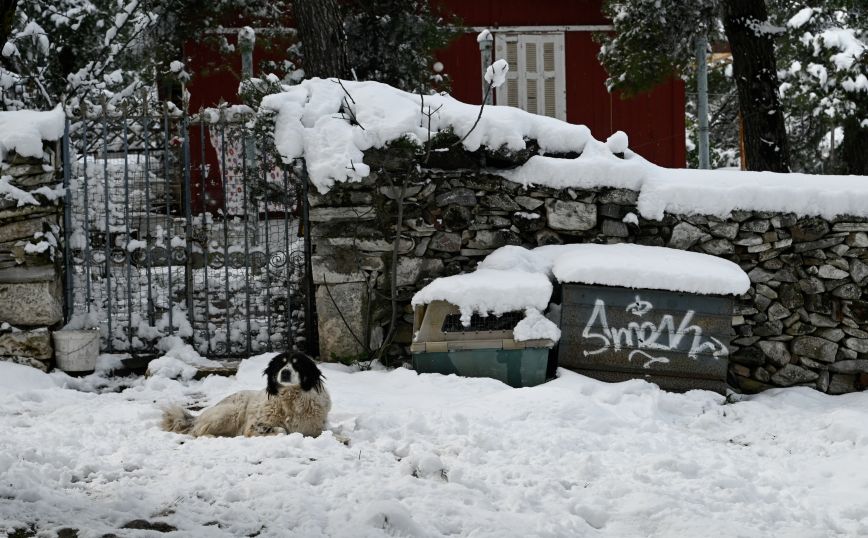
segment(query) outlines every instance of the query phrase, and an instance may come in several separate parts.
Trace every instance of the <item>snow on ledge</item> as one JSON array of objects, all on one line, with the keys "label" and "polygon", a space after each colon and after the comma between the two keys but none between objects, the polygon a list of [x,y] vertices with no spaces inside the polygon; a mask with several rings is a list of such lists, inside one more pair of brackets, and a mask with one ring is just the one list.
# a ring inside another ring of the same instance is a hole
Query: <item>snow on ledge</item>
[{"label": "snow on ledge", "polygon": [[[311,180],[321,193],[327,192],[336,182],[357,181],[369,174],[369,169],[361,161],[365,150],[405,137],[420,143],[429,139],[428,120],[422,109],[436,111],[431,118],[431,136],[450,128],[461,139],[471,130],[479,113],[480,106],[463,103],[446,94],[426,95],[408,93],[378,82],[341,81],[312,78],[294,86],[285,86],[283,92],[264,97],[261,104],[264,109],[275,112],[275,144],[285,163],[301,157],[305,158]],[[542,152],[557,153],[582,152],[587,142],[593,139],[588,128],[506,106],[486,106],[478,125],[462,143],[465,150],[474,151],[483,146],[494,149],[504,148],[514,151],[525,149],[527,139],[537,140]]]},{"label": "snow on ledge", "polygon": [[[750,281],[747,275],[736,263],[710,255],[674,249],[630,244],[601,245],[597,244],[564,245],[561,249],[546,246],[544,253],[555,256],[552,272],[558,281],[626,287],[638,289],[658,289],[699,294],[722,295],[741,295],[749,289]],[[559,249],[562,253],[557,255]]]},{"label": "snow on ledge", "polygon": [[14,111],[0,111],[0,161],[4,160],[8,154],[13,151],[24,157],[33,157],[38,158],[43,156],[43,141],[55,141],[61,138],[63,134],[65,117],[63,109],[59,106],[50,111],[32,111],[28,110]]},{"label": "snow on ledge", "polygon": [[644,218],[661,220],[665,213],[688,215],[711,215],[725,218],[735,210],[764,211],[791,213],[803,216],[819,216],[830,220],[844,215],[868,217],[868,176],[815,175],[794,173],[754,172],[735,170],[703,170],[669,169],[652,166],[640,191],[638,209]]},{"label": "snow on ledge", "polygon": [[[359,181],[371,173],[363,161],[365,150],[381,147],[403,137],[421,145],[438,133],[449,130],[461,138],[470,133],[461,143],[467,152],[483,147],[516,151],[526,148],[526,140],[536,140],[542,152],[515,169],[491,171],[505,179],[528,187],[538,185],[557,189],[613,187],[639,191],[638,213],[646,219],[660,220],[665,213],[688,215],[697,214],[726,218],[733,210],[768,211],[831,218],[842,216],[868,217],[868,176],[829,176],[787,173],[669,169],[656,166],[629,149],[627,135],[618,131],[604,142],[595,139],[585,125],[576,125],[506,106],[486,106],[477,127],[471,132],[481,107],[463,103],[446,94],[419,96],[376,82],[339,81],[313,78],[262,99],[262,108],[275,113],[275,144],[285,162],[304,157],[312,183],[324,194],[336,183]],[[564,159],[546,154],[578,153],[576,158]],[[62,132],[62,117],[60,113],[56,134]],[[435,111],[430,119],[430,133],[426,111]]]},{"label": "snow on ledge", "polygon": [[546,309],[554,287],[545,274],[513,270],[489,269],[481,268],[474,272],[438,278],[434,280],[414,295],[412,302],[413,306],[426,304],[440,300],[459,306],[462,324],[468,327],[473,313],[500,315],[507,312],[524,310],[530,308],[541,311]]}]

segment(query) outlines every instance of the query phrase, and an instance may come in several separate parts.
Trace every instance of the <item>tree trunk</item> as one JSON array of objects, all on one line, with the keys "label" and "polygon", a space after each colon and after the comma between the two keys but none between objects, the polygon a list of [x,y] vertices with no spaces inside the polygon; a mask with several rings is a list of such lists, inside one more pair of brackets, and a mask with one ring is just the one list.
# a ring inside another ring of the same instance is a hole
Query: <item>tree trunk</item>
[{"label": "tree trunk", "polygon": [[789,150],[782,112],[778,99],[778,82],[772,35],[760,27],[768,23],[768,13],[764,0],[722,0],[722,6],[724,27],[733,54],[733,71],[738,92],[740,110],[744,121],[745,154],[747,170],[789,172]]},{"label": "tree trunk", "polygon": [[17,2],[19,0],[0,0],[0,48],[4,45],[8,39],[15,19],[15,13]]},{"label": "tree trunk", "polygon": [[862,175],[868,175],[868,125],[864,126],[860,126],[860,118],[864,116],[857,114],[845,120],[844,127],[844,138],[840,146],[840,156],[843,166],[845,174]]},{"label": "tree trunk", "polygon": [[295,0],[292,6],[302,45],[303,65],[306,77],[336,77],[345,79],[350,76],[347,57],[346,38],[343,28],[343,20],[336,0]]}]

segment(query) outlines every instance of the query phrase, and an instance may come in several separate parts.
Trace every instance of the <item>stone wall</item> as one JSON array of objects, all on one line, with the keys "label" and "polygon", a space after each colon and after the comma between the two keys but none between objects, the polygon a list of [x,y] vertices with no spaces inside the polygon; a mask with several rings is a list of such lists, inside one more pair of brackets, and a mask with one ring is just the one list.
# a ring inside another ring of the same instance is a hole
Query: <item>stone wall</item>
[{"label": "stone wall", "polygon": [[832,221],[789,214],[737,211],[729,219],[701,216],[666,215],[660,222],[643,219],[636,208],[638,192],[607,188],[589,190],[538,188],[525,188],[489,172],[501,162],[489,155],[463,155],[436,163],[443,168],[413,168],[399,155],[393,160],[386,151],[368,151],[365,161],[371,165],[372,174],[361,183],[337,184],[327,195],[311,194],[310,199],[321,357],[344,359],[364,354],[366,327],[371,335],[369,346],[376,347],[390,322],[391,310],[389,301],[391,257],[401,179],[406,180],[398,275],[401,322],[390,353],[403,356],[412,336],[412,313],[408,299],[433,278],[472,270],[485,255],[506,244],[527,246],[581,242],[611,243],[626,242],[678,248],[719,256],[737,262],[751,277],[751,290],[735,302],[730,380],[746,393],[777,386],[806,385],[835,395],[868,387],[868,301],[862,298],[868,276],[868,219],[842,218]]},{"label": "stone wall", "polygon": [[0,165],[0,175],[4,180],[4,194],[0,194],[0,360],[10,360],[46,370],[51,369],[53,350],[49,328],[61,324],[63,317],[63,294],[59,264],[62,257],[57,249],[61,239],[62,207],[58,198],[58,152],[55,143],[45,145],[43,158],[25,158],[11,152]]}]

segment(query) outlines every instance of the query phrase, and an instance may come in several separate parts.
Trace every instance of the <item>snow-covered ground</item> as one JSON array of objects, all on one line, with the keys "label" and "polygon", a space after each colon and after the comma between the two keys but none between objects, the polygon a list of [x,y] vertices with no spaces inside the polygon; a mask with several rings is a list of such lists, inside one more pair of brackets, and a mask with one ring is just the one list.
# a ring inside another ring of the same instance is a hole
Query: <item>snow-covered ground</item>
[{"label": "snow-covered ground", "polygon": [[561,369],[559,379],[534,388],[512,389],[494,380],[422,375],[403,369],[358,372],[338,365],[324,365],[333,402],[331,425],[352,440],[346,447],[328,433],[314,440],[295,435],[261,438],[195,439],[159,430],[159,405],[174,401],[207,405],[238,389],[262,387],[267,355],[245,360],[237,377],[181,382],[160,377],[111,380],[132,386],[120,392],[86,392],[107,381],[98,375],[80,380],[0,362],[0,531],[33,523],[47,536],[63,526],[79,529],[79,536],[154,536],[154,531],[118,530],[132,519],[163,521],[179,529],[174,536],[471,536],[478,537],[535,536],[660,536],[819,537],[868,535],[868,393],[832,396],[801,388],[771,391],[730,404],[711,392],[668,394],[642,381],[607,385]]}]

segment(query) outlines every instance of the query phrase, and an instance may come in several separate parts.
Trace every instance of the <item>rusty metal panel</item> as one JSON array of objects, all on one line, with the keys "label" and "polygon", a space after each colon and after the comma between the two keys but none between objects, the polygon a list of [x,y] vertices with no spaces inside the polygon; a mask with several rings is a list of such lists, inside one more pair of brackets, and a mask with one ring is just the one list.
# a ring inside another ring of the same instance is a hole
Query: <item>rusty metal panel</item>
[{"label": "rusty metal panel", "polygon": [[723,297],[698,295],[658,290],[635,290],[626,288],[564,284],[561,324],[562,334],[559,349],[559,364],[602,380],[647,379],[668,390],[686,390],[692,388],[704,388],[725,392],[731,328],[732,299]]}]

